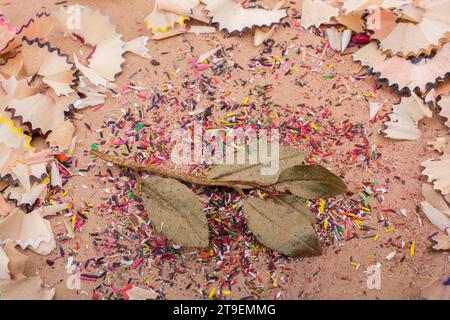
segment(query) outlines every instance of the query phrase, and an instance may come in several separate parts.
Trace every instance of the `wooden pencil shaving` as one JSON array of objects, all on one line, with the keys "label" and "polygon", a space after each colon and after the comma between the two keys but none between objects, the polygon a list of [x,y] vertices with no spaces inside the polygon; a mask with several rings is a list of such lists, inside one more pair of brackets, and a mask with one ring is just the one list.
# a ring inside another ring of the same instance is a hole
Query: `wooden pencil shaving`
[{"label": "wooden pencil shaving", "polygon": [[421,136],[421,132],[418,127],[418,124],[421,119],[432,116],[432,112],[423,102],[420,98],[415,95],[408,98],[403,98],[399,104],[393,107],[393,112],[389,114],[390,120],[384,123],[386,127],[382,132],[389,138],[399,140],[418,140]]},{"label": "wooden pencil shaving", "polygon": [[450,0],[446,0],[430,1],[426,0],[424,1],[419,1],[418,5],[412,4],[402,7],[402,11],[403,15],[412,16],[414,17],[413,21],[398,22],[389,34],[380,41],[380,48],[389,53],[406,57],[413,56],[418,56],[422,54],[430,54],[431,50],[435,49],[444,43],[450,33]]},{"label": "wooden pencil shaving", "polygon": [[211,23],[217,25],[219,29],[223,30],[228,34],[241,34],[243,31],[257,27],[271,27],[272,25],[279,24],[283,19],[287,17],[287,11],[282,9],[269,10],[260,8],[244,8],[240,5],[232,0],[213,0],[215,1],[207,0],[205,8],[211,18]]},{"label": "wooden pencil shaving", "polygon": [[333,6],[325,1],[319,0],[304,0],[302,6],[302,11],[301,24],[304,28],[308,28],[312,26],[319,27],[320,25],[329,23],[333,17],[339,16],[339,9]]}]

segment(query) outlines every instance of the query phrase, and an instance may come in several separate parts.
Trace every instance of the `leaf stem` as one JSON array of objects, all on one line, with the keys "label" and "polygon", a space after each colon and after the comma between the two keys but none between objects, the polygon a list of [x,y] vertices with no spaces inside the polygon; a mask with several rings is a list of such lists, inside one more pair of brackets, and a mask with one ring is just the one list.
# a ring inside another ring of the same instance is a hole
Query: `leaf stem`
[{"label": "leaf stem", "polygon": [[144,165],[128,159],[120,159],[114,156],[99,152],[99,151],[92,149],[91,154],[101,159],[119,166],[138,171],[147,171],[164,177],[173,178],[183,182],[190,183],[203,186],[231,188],[237,190],[241,195],[243,194],[242,189],[248,186],[262,190],[271,193],[274,191],[268,185],[264,185],[254,182],[224,181],[211,180],[179,172],[169,169],[158,167],[151,165]]}]

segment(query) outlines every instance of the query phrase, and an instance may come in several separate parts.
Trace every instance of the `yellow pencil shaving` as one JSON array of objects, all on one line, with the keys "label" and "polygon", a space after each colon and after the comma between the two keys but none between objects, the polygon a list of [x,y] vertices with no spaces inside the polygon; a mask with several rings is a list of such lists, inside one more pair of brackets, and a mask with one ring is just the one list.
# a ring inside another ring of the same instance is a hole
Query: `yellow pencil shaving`
[{"label": "yellow pencil shaving", "polygon": [[415,241],[413,241],[410,249],[410,257],[413,257],[415,253]]},{"label": "yellow pencil shaving", "polygon": [[213,288],[210,293],[209,295],[209,299],[212,299],[213,298],[216,291],[216,290],[217,289]]},{"label": "yellow pencil shaving", "polygon": [[50,183],[50,179],[48,177],[44,179],[39,185],[47,184]]},{"label": "yellow pencil shaving", "polygon": [[[149,30],[151,28],[153,33],[163,33],[168,31],[172,26],[170,24],[166,24],[162,29],[160,26],[154,27],[151,26],[151,21],[147,20],[146,21],[146,25]],[[183,16],[178,19],[177,23],[181,25],[184,25],[187,20],[190,20],[190,17],[186,16]]]},{"label": "yellow pencil shaving", "polygon": [[323,213],[324,212],[325,204],[326,206],[326,201],[322,199],[321,202],[319,210],[320,213]]},{"label": "yellow pencil shaving", "polygon": [[25,139],[25,143],[24,141],[23,147],[30,150],[30,151],[35,152],[35,148],[31,146],[31,138],[30,136],[25,134],[23,130],[23,128],[15,126],[13,121],[2,116],[0,116],[0,124],[3,124],[9,126],[9,130],[16,133],[21,137]]}]

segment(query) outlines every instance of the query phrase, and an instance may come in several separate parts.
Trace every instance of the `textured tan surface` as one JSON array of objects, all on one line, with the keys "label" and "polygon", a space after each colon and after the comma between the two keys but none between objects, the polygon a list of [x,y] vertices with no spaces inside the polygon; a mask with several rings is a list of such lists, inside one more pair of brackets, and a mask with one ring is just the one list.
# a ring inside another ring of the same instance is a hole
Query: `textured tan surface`
[{"label": "textured tan surface", "polygon": [[[354,239],[346,242],[340,247],[328,247],[320,257],[297,259],[286,264],[285,278],[279,280],[282,289],[269,291],[266,298],[272,298],[278,291],[282,291],[282,298],[293,299],[376,299],[414,299],[419,297],[419,289],[435,278],[450,276],[450,265],[447,254],[431,252],[427,237],[436,231],[420,212],[425,226],[420,227],[415,210],[421,199],[420,164],[424,158],[434,154],[426,150],[426,142],[447,133],[442,118],[427,119],[420,125],[423,135],[419,141],[401,142],[387,140],[377,133],[382,123],[368,124],[369,108],[364,93],[371,92],[374,84],[373,79],[355,82],[350,80],[360,69],[358,65],[352,62],[350,57],[336,54],[325,62],[322,72],[309,74],[301,80],[308,84],[302,88],[293,84],[293,78],[285,78],[281,72],[277,80],[272,74],[263,75],[242,70],[235,70],[233,79],[254,77],[254,84],[274,84],[273,98],[281,112],[295,112],[297,104],[304,103],[314,106],[329,105],[332,119],[348,119],[366,123],[370,143],[383,146],[380,164],[366,170],[356,167],[348,167],[337,157],[327,165],[339,174],[343,173],[350,190],[358,191],[362,181],[376,179],[387,191],[384,202],[379,204],[373,199],[373,205],[379,208],[393,208],[398,212],[389,214],[389,219],[396,229],[388,234],[380,229],[380,239]],[[259,49],[253,47],[251,34],[247,33],[240,37],[226,38],[222,32],[213,35],[177,37],[159,42],[150,41],[150,54],[161,63],[156,67],[139,57],[127,55],[122,75],[115,81],[120,87],[127,83],[130,75],[148,67],[154,75],[143,79],[139,73],[133,80],[140,81],[150,89],[166,81],[163,71],[173,72],[175,64],[182,70],[172,78],[172,83],[179,86],[185,75],[193,73],[186,61],[176,62],[182,52],[189,52],[192,45],[193,56],[197,56],[215,47],[214,41],[220,41],[226,47],[233,47],[233,59],[246,67],[250,57],[258,56]],[[153,1],[139,0],[92,0],[88,1],[67,1],[68,4],[77,3],[89,5],[108,15],[126,40],[147,33],[143,20],[153,7]],[[65,261],[55,252],[49,257],[57,261],[51,268],[45,262],[46,258],[28,253],[46,282],[56,286],[56,299],[88,299],[98,283],[82,281],[82,288],[87,294],[66,289]],[[87,122],[95,131],[108,116],[122,107],[110,98],[106,107],[97,112],[83,111],[84,118],[76,123],[79,142],[76,153],[81,166],[91,160],[81,154],[98,138],[82,123]],[[55,0],[0,1],[0,10],[15,24],[23,23],[36,12],[56,8]],[[99,169],[94,169],[85,177],[73,177],[67,187],[77,198],[76,206],[85,201],[98,202],[107,198],[94,175]],[[77,260],[83,261],[95,255],[90,248],[90,232],[95,232],[111,223],[112,217],[105,213],[91,214],[89,221],[74,241],[80,246]],[[399,258],[389,262],[383,258],[394,249],[382,245],[390,238],[401,236],[404,241],[416,240],[416,252],[413,258],[407,256],[402,263]],[[274,35],[276,43],[285,41],[289,44],[317,45],[323,40],[290,28],[278,28]],[[156,288],[163,287],[167,298],[200,298],[196,292],[185,289],[188,281],[184,274],[175,275],[173,286],[160,282],[154,284]],[[382,290],[367,290],[365,269],[378,261],[382,263]],[[78,52],[78,43],[52,33],[51,40],[66,52]],[[248,89],[230,81],[225,90],[237,101],[242,101],[246,96]],[[350,97],[337,106],[336,90],[332,89],[333,83],[347,83]],[[371,101],[380,102],[388,101],[384,110],[390,111],[392,101],[398,102],[398,98],[391,96],[389,90],[383,89]],[[327,63],[334,63],[339,75],[332,80],[323,80],[321,75],[327,72]],[[125,282],[131,277],[138,279],[143,278],[133,271],[117,276],[114,283]],[[55,217],[50,220],[56,232],[66,232],[61,217]],[[237,298],[248,295],[243,284],[238,284],[230,297]],[[187,260],[187,270],[200,272],[198,263]],[[168,122],[178,120],[181,115],[171,111]],[[166,275],[173,271],[168,263],[162,273]],[[406,218],[399,214],[400,208],[406,208],[408,213]],[[349,263],[351,259],[361,264],[358,270]],[[179,98],[190,96],[188,92],[181,91]],[[265,267],[264,261],[260,261],[262,271]],[[269,286],[266,278],[263,285]]]}]

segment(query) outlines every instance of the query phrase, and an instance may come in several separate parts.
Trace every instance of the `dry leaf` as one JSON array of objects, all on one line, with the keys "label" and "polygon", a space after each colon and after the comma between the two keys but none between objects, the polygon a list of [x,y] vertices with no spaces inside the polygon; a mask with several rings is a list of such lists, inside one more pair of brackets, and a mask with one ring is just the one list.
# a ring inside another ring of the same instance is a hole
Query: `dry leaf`
[{"label": "dry leaf", "polygon": [[296,210],[295,206],[287,205],[282,201],[277,199],[271,200],[266,200],[255,198],[248,198],[243,200],[243,208],[247,223],[249,229],[262,244],[287,256],[313,256],[321,254],[317,236],[311,222],[303,213]]},{"label": "dry leaf", "polygon": [[170,240],[179,245],[187,247],[206,247],[208,244],[208,237],[209,233],[206,216],[203,211],[201,203],[190,189],[180,182],[174,179],[165,178],[153,176],[144,180],[142,187],[142,196],[145,208],[151,219],[155,230],[164,235]]},{"label": "dry leaf", "polygon": [[445,41],[450,32],[450,0],[438,1],[425,1],[419,2],[419,5],[410,4],[402,8],[402,12],[415,16],[414,21],[399,22],[391,32],[379,43],[382,50],[392,54],[408,57],[411,56],[417,56],[421,54],[430,54],[432,50],[438,47],[441,43]]},{"label": "dry leaf", "polygon": [[[210,167],[208,173],[208,179],[222,181],[238,181],[243,183],[248,182],[256,182],[265,185],[269,185],[275,183],[283,170],[295,165],[302,164],[305,158],[304,154],[294,147],[290,146],[279,146],[279,156],[271,155],[268,158],[272,159],[272,163],[270,164],[258,158],[258,150],[262,147],[257,143],[251,143],[250,145],[246,145],[238,150],[232,155],[226,155],[225,159],[233,158],[232,159],[238,158],[245,159],[245,164],[215,164]],[[274,174],[264,174],[263,170],[270,167],[279,169],[272,173]]]},{"label": "dry leaf", "polygon": [[280,192],[289,192],[299,197],[310,199],[317,199],[345,193],[347,190],[345,183],[337,176],[325,168],[319,165],[296,165],[285,170],[281,173],[275,185],[276,190]]},{"label": "dry leaf", "polygon": [[210,0],[206,1],[202,1],[206,3],[205,9],[208,11],[208,16],[211,17],[211,23],[217,25],[220,29],[225,31],[228,34],[241,34],[243,31],[257,27],[270,27],[275,24],[279,24],[283,19],[287,17],[287,10],[280,9],[276,10],[268,10],[260,8],[251,8],[247,9],[232,0]]},{"label": "dry leaf", "polygon": [[328,24],[332,18],[339,15],[339,9],[331,5],[324,1],[320,0],[304,0],[302,6],[301,15],[301,24],[304,28],[308,28],[312,26],[318,27],[322,24]]},{"label": "dry leaf", "polygon": [[393,112],[389,114],[390,120],[383,124],[387,127],[382,132],[389,138],[399,140],[418,140],[421,136],[421,132],[418,128],[419,121],[425,117],[432,117],[432,112],[417,95],[414,94],[410,97],[402,98],[400,104],[393,106]]}]

